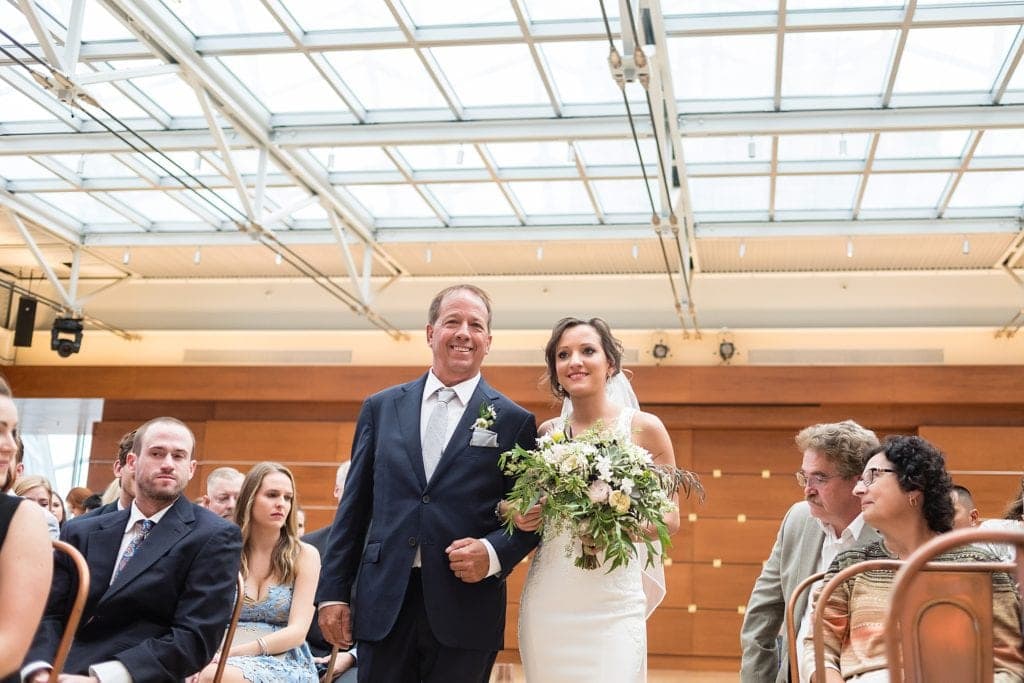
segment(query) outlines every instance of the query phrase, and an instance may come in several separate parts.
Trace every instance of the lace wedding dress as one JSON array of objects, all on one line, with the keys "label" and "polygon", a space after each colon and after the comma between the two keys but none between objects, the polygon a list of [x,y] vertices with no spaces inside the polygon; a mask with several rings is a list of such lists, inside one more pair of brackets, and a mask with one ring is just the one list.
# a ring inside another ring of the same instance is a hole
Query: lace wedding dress
[{"label": "lace wedding dress", "polygon": [[[590,570],[576,568],[573,563],[581,545],[566,533],[554,535],[546,533],[532,561],[520,601],[519,643],[526,680],[530,683],[602,682],[607,683],[642,682],[646,680],[646,624],[647,603],[644,592],[641,562],[636,560],[609,573],[605,566]],[[635,409],[623,408],[614,428],[628,438]]]}]

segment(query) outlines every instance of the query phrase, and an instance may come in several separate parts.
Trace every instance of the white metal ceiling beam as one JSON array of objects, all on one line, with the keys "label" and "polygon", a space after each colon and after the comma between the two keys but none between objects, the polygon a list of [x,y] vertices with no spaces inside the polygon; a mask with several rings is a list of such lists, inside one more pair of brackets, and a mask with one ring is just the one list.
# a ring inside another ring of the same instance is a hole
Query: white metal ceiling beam
[{"label": "white metal ceiling beam", "polygon": [[77,269],[79,250],[73,248],[73,279],[71,285],[66,289],[63,284],[53,271],[29,230],[19,214],[7,208],[7,213],[16,228],[50,283],[59,296],[64,306],[76,315],[81,315],[80,305],[75,301],[73,289],[77,287]]},{"label": "white metal ceiling beam", "polygon": [[31,29],[44,53],[47,62],[55,68],[60,68],[64,67],[53,40],[48,30],[44,25],[37,9],[35,0],[19,0],[19,7],[27,20]]},{"label": "white metal ceiling beam", "polygon": [[[520,225],[525,225],[527,221],[526,214],[519,201],[511,191],[508,186],[499,175],[497,164],[488,149],[484,146],[478,144],[473,146],[476,152],[482,159],[485,167],[485,171],[491,182],[495,183],[506,201],[514,213]],[[572,151],[573,159],[577,156],[571,142],[569,144]]]},{"label": "white metal ceiling beam", "polygon": [[68,23],[61,63],[68,74],[74,78],[77,69],[81,44],[82,28],[84,20],[85,0],[72,0],[69,14]]},{"label": "white metal ceiling beam", "polygon": [[246,216],[250,222],[256,221],[257,217],[254,212],[252,202],[249,196],[248,189],[237,169],[231,148],[227,144],[213,105],[204,86],[195,81],[192,84],[197,98],[207,120],[209,129],[216,143],[229,178],[243,207]]},{"label": "white metal ceiling beam", "polygon": [[559,117],[563,115],[561,99],[557,92],[553,77],[541,51],[534,40],[531,32],[526,8],[523,0],[510,0],[511,5],[521,32],[523,40],[529,50],[535,68],[542,82],[555,116]]},{"label": "white metal ceiling beam", "polygon": [[888,108],[891,104],[895,83],[899,70],[917,4],[917,0],[907,0],[904,10],[904,18],[900,27],[896,45],[888,66],[888,72],[885,79],[885,86],[881,100],[882,108]]},{"label": "white metal ceiling beam", "polygon": [[[6,82],[23,95],[52,115],[62,123],[63,132],[67,130],[66,126],[76,131],[82,130],[84,118],[74,112],[66,105],[58,100],[50,93],[41,89],[35,81],[26,75],[22,67],[10,67],[8,68],[0,68],[0,79]],[[0,154],[4,154],[3,150],[6,146],[7,138],[0,145]]]},{"label": "white metal ceiling beam", "polygon": [[971,163],[976,150],[983,136],[983,131],[972,131],[967,143],[965,152],[962,157],[960,166],[951,176],[949,181],[940,198],[936,212],[936,217],[943,217],[956,190],[964,175]]},{"label": "white metal ceiling beam", "polygon": [[[883,110],[879,109],[705,114],[684,114],[680,116],[679,128],[681,137],[790,135],[794,134],[863,133],[903,131],[1024,128],[1024,105],[1001,106],[933,107]],[[505,119],[493,121],[429,122],[364,126],[338,125],[279,127],[268,130],[267,137],[279,149],[292,150],[316,147],[375,146],[414,144],[444,144],[528,141],[581,141],[599,139],[622,139],[630,136],[626,116]],[[124,152],[124,143],[105,131],[88,134],[50,133],[5,136],[0,145],[0,155]],[[164,151],[189,151],[215,149],[216,144],[209,130],[195,128],[186,130],[145,130],[145,138]],[[638,133],[643,139],[651,136],[650,121],[637,120]],[[230,142],[233,148],[254,146],[234,137]]]},{"label": "white metal ceiling beam", "polygon": [[1024,56],[1024,25],[1021,25],[1018,29],[1009,51],[1009,58],[1001,65],[999,73],[995,80],[996,84],[992,94],[992,103],[997,105],[1001,103],[1010,82],[1019,67],[1021,61]]}]

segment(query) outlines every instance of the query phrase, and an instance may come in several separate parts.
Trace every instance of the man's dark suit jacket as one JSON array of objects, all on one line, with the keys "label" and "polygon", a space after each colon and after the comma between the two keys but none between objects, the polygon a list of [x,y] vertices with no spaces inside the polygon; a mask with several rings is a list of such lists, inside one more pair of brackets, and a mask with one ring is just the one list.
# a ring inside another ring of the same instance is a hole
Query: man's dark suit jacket
[{"label": "man's dark suit jacket", "polygon": [[[153,530],[124,570],[110,583],[130,509],[73,519],[67,524],[61,537],[84,554],[92,577],[85,609],[65,666],[65,673],[87,674],[89,665],[111,660],[121,661],[137,681],[179,681],[201,669],[215,654],[232,612],[241,548],[239,528],[180,496]],[[77,586],[77,573],[64,554],[57,554],[51,591],[46,612],[25,662],[52,662]]]},{"label": "man's dark suit jacket", "polygon": [[[317,604],[327,601],[350,602],[353,610],[355,639],[362,641],[380,641],[391,631],[399,615],[417,546],[421,547],[423,599],[431,630],[441,644],[456,648],[496,651],[502,648],[506,605],[505,578],[538,542],[537,534],[517,532],[509,536],[494,514],[496,504],[510,489],[515,481],[502,475],[497,457],[517,443],[529,449],[536,445],[536,424],[534,416],[480,380],[428,484],[425,477],[420,434],[420,417],[425,375],[414,381],[384,390],[366,399],[359,415],[345,491],[332,525],[317,594]],[[445,548],[454,540],[466,537],[487,539],[496,550],[502,569],[499,574],[474,584],[463,583],[450,570]],[[490,429],[498,434],[496,446],[471,445],[472,427],[483,405],[493,406],[497,416]],[[358,590],[352,591],[358,577]]]}]

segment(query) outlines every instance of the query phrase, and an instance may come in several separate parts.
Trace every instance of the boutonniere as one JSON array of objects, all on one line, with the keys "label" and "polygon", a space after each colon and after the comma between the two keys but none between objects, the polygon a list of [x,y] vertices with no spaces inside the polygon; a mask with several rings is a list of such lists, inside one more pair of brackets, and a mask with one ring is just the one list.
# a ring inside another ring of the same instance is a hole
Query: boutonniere
[{"label": "boutonniere", "polygon": [[478,416],[473,425],[473,429],[489,430],[496,419],[497,415],[496,410],[493,404],[482,403],[478,412]]}]

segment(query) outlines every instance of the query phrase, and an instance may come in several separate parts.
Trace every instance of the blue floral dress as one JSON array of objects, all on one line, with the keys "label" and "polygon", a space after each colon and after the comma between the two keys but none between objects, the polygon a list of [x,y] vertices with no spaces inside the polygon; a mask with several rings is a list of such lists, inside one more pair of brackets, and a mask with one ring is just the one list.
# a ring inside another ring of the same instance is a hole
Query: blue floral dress
[{"label": "blue floral dress", "polygon": [[[246,680],[252,683],[316,683],[318,679],[312,654],[307,643],[283,653],[265,656],[236,656],[228,658],[228,665],[239,668]],[[276,631],[287,626],[293,593],[293,585],[276,585],[270,587],[266,599],[260,602],[243,604],[236,635],[236,643],[251,642],[262,636]]]}]

